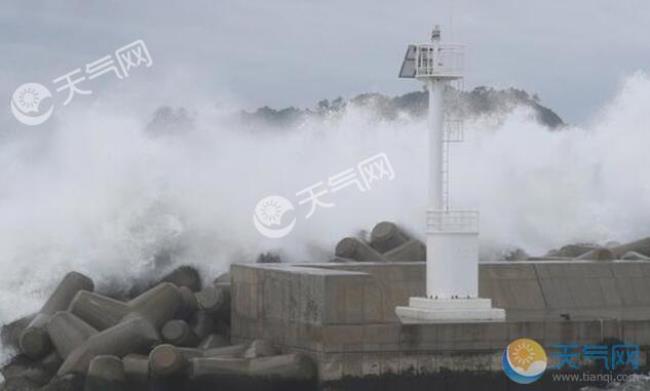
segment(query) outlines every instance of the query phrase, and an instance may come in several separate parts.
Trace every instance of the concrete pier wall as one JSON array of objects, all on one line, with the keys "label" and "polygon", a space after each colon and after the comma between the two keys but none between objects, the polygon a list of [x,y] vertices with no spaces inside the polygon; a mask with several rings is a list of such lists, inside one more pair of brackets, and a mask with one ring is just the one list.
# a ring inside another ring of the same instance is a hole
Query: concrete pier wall
[{"label": "concrete pier wall", "polygon": [[500,323],[401,325],[394,314],[394,306],[407,304],[408,297],[423,295],[425,274],[423,263],[376,264],[362,263],[288,265],[284,264],[232,265],[231,272],[233,286],[231,332],[234,343],[259,338],[270,339],[285,350],[306,352],[316,359],[321,382],[337,381],[343,378],[402,373],[429,374],[439,371],[501,371],[500,356],[507,344],[516,338],[532,338],[544,345],[564,343],[595,344],[611,337],[641,346],[643,366],[650,345],[650,298],[645,293],[650,285],[650,262],[626,261],[605,262],[583,261],[542,261],[530,262],[481,264],[480,269],[480,297],[491,297],[496,307],[507,309],[507,322]]},{"label": "concrete pier wall", "polygon": [[571,319],[650,319],[650,262],[644,261],[553,261],[498,263],[485,264],[480,266],[480,296],[492,298],[496,307],[506,308],[508,319],[558,319],[563,314],[568,314]]}]

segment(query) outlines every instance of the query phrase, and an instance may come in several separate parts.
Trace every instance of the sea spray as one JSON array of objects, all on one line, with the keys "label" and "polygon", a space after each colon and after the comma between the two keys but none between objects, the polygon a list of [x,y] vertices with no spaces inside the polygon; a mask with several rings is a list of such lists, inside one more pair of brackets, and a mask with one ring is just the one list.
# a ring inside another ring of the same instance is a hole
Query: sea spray
[{"label": "sea spray", "polygon": [[[332,255],[336,241],[385,220],[395,221],[417,236],[423,234],[426,187],[426,127],[424,121],[404,116],[392,121],[379,121],[371,110],[349,105],[341,115],[323,119],[310,118],[292,129],[250,128],[241,125],[231,111],[202,106],[196,113],[191,128],[159,134],[147,126],[141,114],[107,102],[61,114],[50,131],[4,138],[0,147],[0,286],[0,324],[34,311],[63,275],[73,269],[92,276],[101,289],[127,288],[137,279],[158,277],[180,263],[194,265],[206,275],[215,275],[233,262],[253,262],[260,252],[276,251],[287,261],[325,261]],[[534,120],[530,111],[521,109],[498,121],[486,116],[465,123],[465,142],[451,146],[451,200],[455,208],[480,208],[482,259],[498,259],[503,250],[517,246],[535,255],[573,241],[598,241],[635,239],[649,234],[650,214],[649,182],[642,169],[648,166],[650,79],[640,72],[629,78],[613,101],[587,126],[551,131]],[[298,205],[297,192],[337,174],[380,152],[385,153],[395,172],[394,180],[380,182],[364,193],[351,186],[326,195],[333,208],[319,208],[307,219],[308,205]],[[256,202],[268,195],[281,195],[295,202],[297,223],[293,232],[281,239],[269,239],[258,234],[251,220]]]}]

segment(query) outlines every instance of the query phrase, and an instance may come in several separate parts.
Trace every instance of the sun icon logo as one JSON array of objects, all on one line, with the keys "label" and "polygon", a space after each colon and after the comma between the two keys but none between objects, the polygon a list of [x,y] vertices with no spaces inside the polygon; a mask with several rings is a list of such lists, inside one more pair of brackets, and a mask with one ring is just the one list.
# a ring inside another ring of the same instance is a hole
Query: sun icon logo
[{"label": "sun icon logo", "polygon": [[[294,227],[296,219],[294,218],[283,227],[283,217],[288,212],[294,210],[293,204],[287,199],[283,197],[274,195],[266,197],[259,201],[256,206],[253,218],[254,225],[261,234],[269,238],[280,238],[286,236]],[[273,228],[277,226],[279,228]]]},{"label": "sun icon logo", "polygon": [[48,98],[53,98],[51,93],[44,85],[37,83],[25,83],[17,88],[13,93],[10,105],[11,111],[17,120],[26,125],[32,126],[42,124],[52,115],[54,107],[52,103],[43,103]]},{"label": "sun icon logo", "polygon": [[519,367],[527,369],[534,360],[535,356],[535,351],[533,347],[530,342],[524,340],[524,342],[514,345],[514,346],[510,353],[510,358],[513,363]]},{"label": "sun icon logo", "polygon": [[261,221],[268,225],[280,225],[282,216],[284,212],[283,208],[280,203],[276,198],[266,198],[259,208],[259,216]]},{"label": "sun icon logo", "polygon": [[529,384],[539,379],[543,374],[546,369],[548,359],[545,351],[541,345],[532,339],[522,338],[511,342],[505,350],[502,357],[502,362],[503,370],[510,379],[521,384]]},{"label": "sun icon logo", "polygon": [[29,87],[19,92],[18,103],[23,110],[23,111],[27,111],[32,110],[37,108],[40,101],[39,95],[35,88]]}]

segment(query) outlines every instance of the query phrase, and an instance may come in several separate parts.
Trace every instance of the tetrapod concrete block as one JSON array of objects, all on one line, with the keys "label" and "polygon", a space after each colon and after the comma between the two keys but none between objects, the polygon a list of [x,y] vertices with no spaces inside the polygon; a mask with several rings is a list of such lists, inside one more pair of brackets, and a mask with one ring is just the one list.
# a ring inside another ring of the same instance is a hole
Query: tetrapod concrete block
[{"label": "tetrapod concrete block", "polygon": [[217,325],[217,321],[214,314],[209,313],[205,311],[196,311],[192,316],[190,321],[190,325],[194,334],[198,336],[200,339],[204,339],[215,332]]},{"label": "tetrapod concrete block", "polygon": [[201,342],[198,348],[204,350],[225,347],[230,345],[229,339],[224,336],[217,334],[211,334],[204,338]]},{"label": "tetrapod concrete block", "polygon": [[626,260],[650,260],[650,257],[644,255],[638,252],[634,251],[629,251],[627,252],[621,256],[621,259]]},{"label": "tetrapod concrete block", "polygon": [[185,287],[178,288],[182,298],[182,304],[175,316],[182,319],[188,319],[192,317],[195,312],[199,309],[199,304],[195,294],[189,288]]},{"label": "tetrapod concrete block", "polygon": [[338,257],[353,259],[359,262],[387,262],[387,260],[378,252],[367,244],[356,238],[350,237],[346,237],[337,244],[335,251],[335,255]]},{"label": "tetrapod concrete block", "polygon": [[385,221],[377,224],[373,229],[371,233],[371,240],[370,245],[380,253],[384,253],[394,249],[404,244],[409,240],[408,236],[403,233],[395,223]]},{"label": "tetrapod concrete block", "polygon": [[603,261],[614,260],[616,257],[611,249],[606,248],[597,248],[590,251],[577,257],[576,259],[581,260],[596,260]]},{"label": "tetrapod concrete block", "polygon": [[249,346],[243,354],[243,358],[253,358],[273,356],[279,354],[278,350],[269,342],[270,341],[258,339],[251,342]]},{"label": "tetrapod concrete block", "polygon": [[78,317],[71,313],[66,311],[60,311],[53,315],[46,327],[49,337],[53,344],[57,352],[62,359],[67,358],[72,351],[83,343],[92,336],[98,333],[98,331]]},{"label": "tetrapod concrete block", "polygon": [[125,391],[127,383],[126,377],[122,361],[119,357],[108,355],[101,355],[94,358],[90,363],[88,372],[85,384],[84,391]]},{"label": "tetrapod concrete block", "polygon": [[150,374],[149,365],[150,367],[148,355],[134,354],[127,354],[122,360],[124,370],[126,377],[129,382],[139,386],[140,388],[148,383]]},{"label": "tetrapod concrete block", "polygon": [[30,314],[9,323],[5,324],[1,326],[0,335],[0,339],[2,344],[4,348],[11,348],[16,350],[20,350],[19,341],[20,341],[20,337],[23,332],[29,325],[36,315],[34,314]]},{"label": "tetrapod concrete block", "polygon": [[176,319],[167,322],[162,328],[161,334],[164,341],[179,347],[194,347],[198,345],[201,340],[196,336],[187,322],[183,320]]},{"label": "tetrapod concrete block", "polygon": [[172,376],[186,373],[189,367],[190,359],[198,357],[241,357],[249,346],[248,344],[237,345],[205,350],[189,348],[182,348],[166,344],[158,346],[151,351],[149,358],[151,375],[158,378]]},{"label": "tetrapod concrete block", "polygon": [[162,283],[138,296],[129,302],[125,303],[97,294],[85,292],[80,292],[70,306],[70,312],[82,319],[92,326],[99,330],[104,330],[115,325],[130,316],[140,316],[148,320],[158,329],[166,322],[179,315],[185,315],[193,311],[189,308],[196,305],[193,297],[186,288],[179,288],[170,283]]},{"label": "tetrapod concrete block", "polygon": [[189,371],[191,379],[212,379],[217,380],[223,376],[244,376],[252,378],[274,379],[281,380],[308,380],[313,379],[316,375],[315,367],[311,359],[301,354],[294,353],[290,354],[267,357],[255,358],[234,358],[212,357],[199,357],[191,359]]},{"label": "tetrapod concrete block", "polygon": [[190,266],[180,266],[162,278],[160,282],[168,282],[173,284],[180,288],[181,287],[185,287],[189,289],[194,292],[200,291],[202,287],[200,275],[196,269]]},{"label": "tetrapod concrete block", "polygon": [[213,284],[206,287],[201,291],[196,293],[195,296],[200,310],[211,314],[220,313],[225,313],[229,312],[230,306],[230,284]]},{"label": "tetrapod concrete block", "polygon": [[612,247],[610,249],[614,255],[615,259],[620,259],[626,252],[633,251],[642,254],[646,256],[650,256],[650,237],[638,240],[621,245]]},{"label": "tetrapod concrete block", "polygon": [[45,327],[52,315],[58,311],[66,310],[77,293],[82,290],[91,291],[95,288],[93,282],[88,276],[75,272],[71,272],[66,275],[29,325],[21,334],[20,339],[20,347],[22,352],[32,359],[36,359],[41,358],[51,351],[52,346],[46,331]]},{"label": "tetrapod concrete block", "polygon": [[133,316],[112,327],[92,336],[80,346],[73,350],[63,363],[58,372],[59,376],[71,373],[86,374],[90,361],[95,357],[101,355],[111,355],[119,357],[123,357],[131,353],[144,353],[160,341],[157,330],[150,321],[140,316]]},{"label": "tetrapod concrete block", "polygon": [[426,246],[418,240],[413,239],[408,241],[389,251],[382,255],[390,262],[426,262]]},{"label": "tetrapod concrete block", "polygon": [[162,283],[142,294],[127,303],[132,314],[136,314],[149,321],[158,329],[166,322],[174,317],[177,313],[188,311],[185,307],[186,303],[185,299],[180,289],[173,284],[169,283]]},{"label": "tetrapod concrete block", "polygon": [[104,330],[115,325],[130,312],[129,306],[125,303],[96,293],[83,291],[77,294],[69,306],[69,311],[99,331]]},{"label": "tetrapod concrete block", "polygon": [[184,373],[189,364],[189,360],[194,357],[202,357],[204,353],[202,350],[189,348],[182,348],[167,344],[160,345],[153,349],[149,355],[150,374],[154,377],[166,377],[182,373]]}]

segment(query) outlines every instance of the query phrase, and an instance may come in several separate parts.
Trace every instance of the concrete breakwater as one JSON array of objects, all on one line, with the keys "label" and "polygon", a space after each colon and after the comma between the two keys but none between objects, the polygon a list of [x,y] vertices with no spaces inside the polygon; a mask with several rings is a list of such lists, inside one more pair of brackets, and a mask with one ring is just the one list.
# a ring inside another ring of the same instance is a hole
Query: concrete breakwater
[{"label": "concrete breakwater", "polygon": [[203,288],[198,273],[190,267],[181,267],[147,290],[125,302],[94,292],[93,280],[79,273],[73,272],[66,275],[38,313],[5,326],[2,331],[3,345],[14,347],[20,354],[1,370],[5,380],[0,389],[8,391],[29,390],[80,390],[89,391],[163,389],[211,389],[227,385],[229,390],[279,386],[302,389],[315,381],[315,367],[309,356],[284,350],[268,341],[257,339],[232,345],[230,341],[230,279],[228,274],[220,276]]},{"label": "concrete breakwater", "polygon": [[[650,263],[642,261],[525,261],[514,263],[500,262],[480,265],[481,297],[489,297],[499,306],[506,309],[507,320],[499,323],[400,324],[394,312],[395,306],[407,302],[410,296],[424,295],[425,286],[424,265],[420,263],[332,263],[289,265],[233,265],[231,272],[233,280],[232,338],[236,342],[262,338],[310,355],[317,362],[319,383],[334,390],[382,389],[380,384],[392,384],[391,390],[408,384],[421,387],[447,384],[441,389],[464,389],[453,385],[472,384],[471,389],[499,389],[503,386],[515,387],[502,372],[501,357],[506,346],[517,338],[532,338],[544,346],[559,344],[593,345],[611,341],[622,341],[640,346],[640,371],[647,367],[647,355],[650,350],[650,295],[646,294],[650,281]],[[545,389],[556,389],[558,384],[544,380]],[[584,361],[580,367],[587,370],[590,364]]]},{"label": "concrete breakwater", "polygon": [[[394,307],[407,304],[409,297],[425,295],[425,247],[390,222],[381,222],[367,238],[345,238],[338,243],[331,262],[233,264],[228,272],[202,286],[199,274],[192,268],[182,266],[158,282],[133,292],[126,299],[95,292],[93,280],[74,271],[65,276],[38,313],[2,327],[3,343],[21,352],[2,371],[5,381],[0,390],[171,390],[236,389],[327,390],[397,390],[464,389],[518,389],[502,372],[501,360],[505,347],[516,338],[532,338],[544,346],[556,344],[609,345],[625,342],[639,347],[638,371],[647,371],[650,346],[650,263],[646,259],[650,249],[650,239],[603,248],[589,245],[565,247],[546,257],[522,261],[479,264],[479,296],[491,299],[495,306],[506,309],[506,322],[401,324]],[[592,383],[579,381],[560,385],[551,379],[551,370],[532,387],[536,389],[575,389]],[[587,360],[581,360],[576,371],[598,371]]]},{"label": "concrete breakwater", "polygon": [[[576,254],[567,255],[563,253],[524,261],[483,263],[479,265],[479,297],[491,299],[495,307],[506,309],[506,322],[465,323],[400,324],[394,308],[408,303],[409,298],[425,296],[425,266],[423,262],[403,262],[386,260],[386,254],[408,243],[408,239],[399,238],[386,247],[378,246],[374,234],[367,243],[360,239],[344,239],[336,248],[337,258],[331,262],[290,264],[232,264],[232,341],[244,341],[261,338],[309,355],[317,363],[319,387],[329,390],[400,390],[407,387],[412,390],[468,390],[520,389],[503,374],[501,359],[509,343],[520,338],[531,338],[543,345],[610,346],[619,342],[638,346],[639,354],[637,373],[647,372],[650,347],[650,264],[647,260],[650,239],[606,247],[587,245]],[[549,369],[545,376],[527,389],[578,389],[586,385],[604,385],[586,381],[557,382],[553,380],[554,370]],[[580,360],[572,371],[579,373],[592,373],[599,370],[588,360]],[[559,364],[556,357],[549,357],[549,368]]]}]

